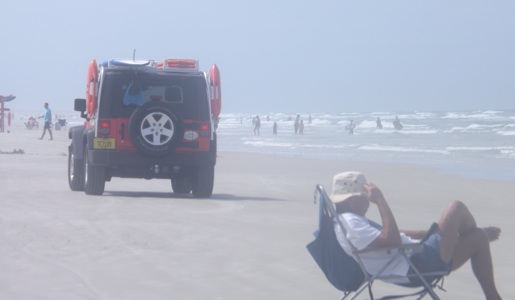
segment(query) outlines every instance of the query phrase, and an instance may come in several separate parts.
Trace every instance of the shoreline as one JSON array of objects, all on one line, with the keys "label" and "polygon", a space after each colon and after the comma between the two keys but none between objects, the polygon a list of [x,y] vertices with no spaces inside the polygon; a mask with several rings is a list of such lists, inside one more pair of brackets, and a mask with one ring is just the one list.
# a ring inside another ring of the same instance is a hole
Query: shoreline
[{"label": "shoreline", "polygon": [[515,159],[505,159],[482,161],[472,160],[454,161],[442,160],[438,162],[434,162],[421,160],[417,161],[413,158],[409,159],[398,158],[388,162],[385,158],[368,159],[364,158],[358,158],[354,159],[344,157],[340,158],[330,157],[320,157],[316,155],[310,155],[272,152],[268,153],[249,151],[241,151],[219,150],[225,152],[264,155],[269,155],[302,159],[308,159],[320,161],[330,161],[346,163],[369,164],[391,165],[416,166],[432,170],[446,174],[471,179],[508,182],[515,182]]}]

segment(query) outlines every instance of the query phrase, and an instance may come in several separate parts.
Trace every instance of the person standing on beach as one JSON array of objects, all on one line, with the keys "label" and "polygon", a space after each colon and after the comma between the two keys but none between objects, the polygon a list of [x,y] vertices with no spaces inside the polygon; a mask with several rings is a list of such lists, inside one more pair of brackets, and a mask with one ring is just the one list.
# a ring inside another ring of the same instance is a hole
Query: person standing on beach
[{"label": "person standing on beach", "polygon": [[298,134],[300,123],[300,115],[297,115],[296,119],[294,123],[294,131],[296,135]]},{"label": "person standing on beach", "polygon": [[255,118],[254,123],[254,134],[256,135],[260,135],[260,119],[258,114]]},{"label": "person standing on beach", "polygon": [[46,131],[48,130],[50,137],[49,141],[50,140],[53,140],[53,137],[51,129],[52,113],[48,103],[44,103],[44,109],[45,107],[44,114],[38,118],[44,118],[44,124],[42,136],[38,139],[42,140],[45,135]]},{"label": "person standing on beach", "polygon": [[354,124],[353,120],[350,120],[350,124],[346,126],[348,127],[347,128],[349,131],[349,135],[353,135],[354,133],[355,124]]},{"label": "person standing on beach", "polygon": [[399,120],[398,116],[396,116],[394,122],[393,120],[394,129],[397,130],[401,130],[403,127],[403,125],[402,125],[400,120]]},{"label": "person standing on beach", "polygon": [[303,135],[304,129],[304,125],[303,120],[300,120],[299,129],[299,134],[302,135]]},{"label": "person standing on beach", "polygon": [[381,129],[383,128],[382,123],[380,118],[378,117],[376,121],[376,129]]},{"label": "person standing on beach", "polygon": [[277,135],[278,126],[277,122],[274,122],[273,127],[273,135]]}]

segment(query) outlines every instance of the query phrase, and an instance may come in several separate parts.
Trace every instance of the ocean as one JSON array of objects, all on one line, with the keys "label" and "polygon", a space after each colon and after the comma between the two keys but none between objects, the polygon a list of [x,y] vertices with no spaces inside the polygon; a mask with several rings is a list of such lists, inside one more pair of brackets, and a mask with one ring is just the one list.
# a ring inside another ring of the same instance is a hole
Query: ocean
[{"label": "ocean", "polygon": [[[484,111],[426,112],[415,111],[411,112],[327,113],[299,114],[304,124],[304,133],[295,135],[293,122],[298,114],[272,113],[259,115],[261,121],[260,136],[253,133],[253,119],[256,115],[226,113],[221,115],[218,131],[218,149],[222,151],[231,151],[261,153],[318,159],[347,160],[369,162],[401,163],[423,165],[456,175],[486,179],[515,181],[515,111],[484,110]],[[395,130],[392,123],[397,116],[403,125],[402,130]],[[349,134],[348,126],[351,119],[355,125],[354,134]],[[376,129],[376,121],[379,117],[384,128]],[[276,121],[278,126],[277,135],[273,135],[273,125]]]},{"label": "ocean", "polygon": [[[416,164],[438,169],[445,172],[467,177],[486,179],[515,181],[515,111],[478,110],[476,111],[430,112],[413,111],[409,112],[398,112],[300,113],[300,118],[304,124],[304,133],[300,135],[294,133],[294,120],[298,114],[278,113],[260,114],[261,124],[260,135],[254,135],[252,119],[257,115],[237,113],[222,113],[217,131],[219,151],[246,152],[342,161],[353,161]],[[83,123],[78,112],[61,113],[54,111],[54,115],[67,119],[69,126]],[[32,112],[17,111],[15,121],[23,121],[31,115],[40,115],[42,111]],[[395,130],[392,123],[398,116],[403,126],[402,130]],[[347,128],[351,119],[355,125],[354,134],[350,135]],[[381,118],[383,129],[376,129],[376,119]],[[273,122],[278,124],[278,135],[273,135]]]}]

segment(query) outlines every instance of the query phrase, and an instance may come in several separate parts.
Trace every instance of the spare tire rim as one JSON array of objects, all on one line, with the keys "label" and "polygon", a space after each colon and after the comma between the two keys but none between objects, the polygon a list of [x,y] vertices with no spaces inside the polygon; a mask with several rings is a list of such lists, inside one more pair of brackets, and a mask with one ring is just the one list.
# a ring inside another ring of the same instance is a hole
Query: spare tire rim
[{"label": "spare tire rim", "polygon": [[142,121],[140,130],[143,138],[147,143],[153,146],[160,146],[164,145],[170,141],[173,137],[175,130],[173,122],[171,118],[166,114],[159,112],[149,113]]}]

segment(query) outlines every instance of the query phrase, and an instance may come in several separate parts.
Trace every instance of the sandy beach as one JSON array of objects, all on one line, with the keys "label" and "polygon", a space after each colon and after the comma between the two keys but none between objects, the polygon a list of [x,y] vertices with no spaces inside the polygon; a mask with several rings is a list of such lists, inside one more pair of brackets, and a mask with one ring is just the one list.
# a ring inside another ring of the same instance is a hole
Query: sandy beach
[{"label": "sandy beach", "polygon": [[[67,179],[67,149],[69,142],[66,129],[54,132],[54,141],[39,140],[42,130],[28,130],[18,124],[8,132],[0,133],[0,276],[0,299],[283,299],[337,299],[342,294],[330,285],[306,249],[317,227],[318,206],[313,203],[314,185],[322,183],[330,193],[332,176],[340,171],[359,170],[382,189],[391,206],[400,228],[425,228],[435,221],[449,200],[460,199],[468,205],[480,226],[495,225],[503,228],[500,240],[491,244],[498,289],[504,299],[515,299],[515,287],[511,285],[515,263],[513,256],[515,248],[513,220],[515,187],[514,182],[462,178],[419,166],[394,164],[377,164],[346,161],[314,160],[304,158],[229,152],[219,152],[213,196],[207,200],[173,195],[169,180],[114,179],[106,184],[106,190],[103,196],[91,196],[69,190]],[[445,279],[444,287],[448,292],[436,291],[443,299],[484,299],[468,264]],[[415,291],[377,282],[375,289],[376,295]],[[377,219],[376,207],[371,207],[371,216]],[[25,154],[9,153],[19,149]]]}]

